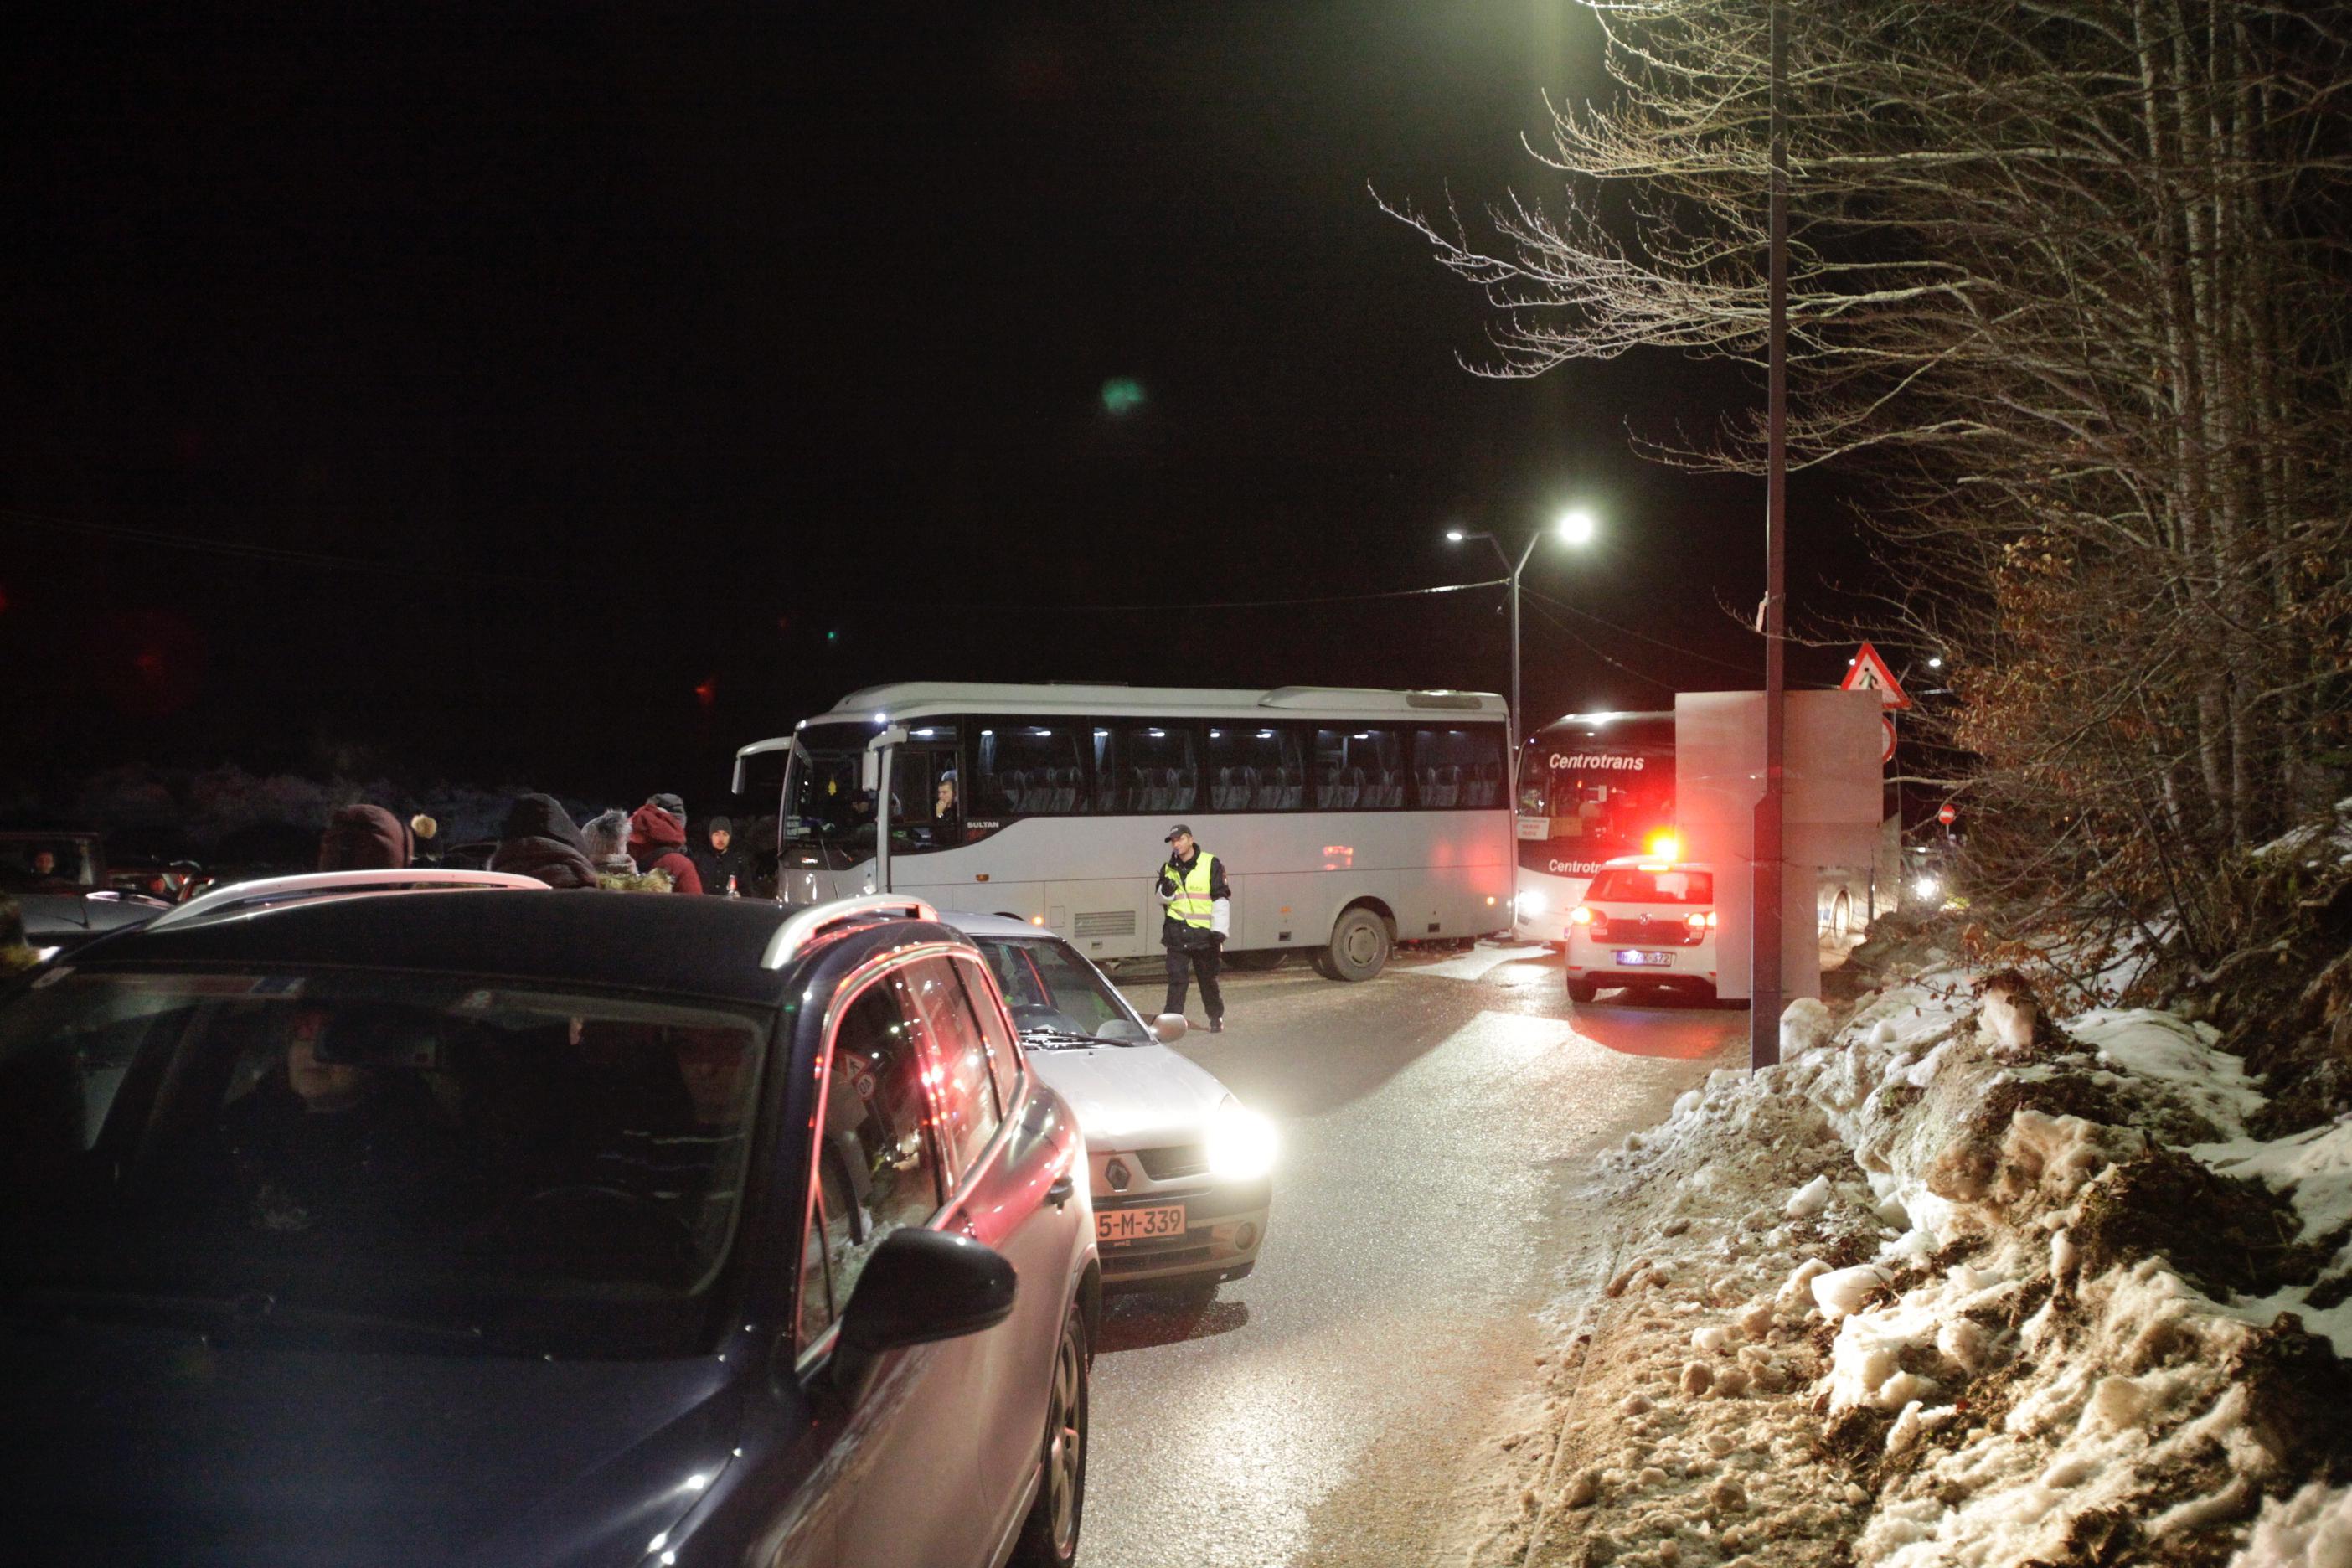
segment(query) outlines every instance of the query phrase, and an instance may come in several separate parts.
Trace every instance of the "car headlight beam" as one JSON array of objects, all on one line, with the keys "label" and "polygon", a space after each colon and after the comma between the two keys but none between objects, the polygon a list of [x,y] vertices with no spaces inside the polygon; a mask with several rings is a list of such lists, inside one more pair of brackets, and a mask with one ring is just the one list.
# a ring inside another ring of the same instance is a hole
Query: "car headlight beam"
[{"label": "car headlight beam", "polygon": [[1254,1180],[1267,1174],[1275,1162],[1278,1140],[1273,1122],[1265,1117],[1244,1107],[1229,1095],[1219,1106],[1209,1125],[1206,1142],[1208,1168],[1213,1176],[1226,1181]]}]

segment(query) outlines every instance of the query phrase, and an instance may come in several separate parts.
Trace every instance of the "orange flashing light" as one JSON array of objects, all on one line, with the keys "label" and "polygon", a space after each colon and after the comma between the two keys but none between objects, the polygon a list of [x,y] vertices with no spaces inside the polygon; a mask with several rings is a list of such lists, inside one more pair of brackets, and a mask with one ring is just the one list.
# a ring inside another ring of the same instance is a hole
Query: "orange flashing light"
[{"label": "orange flashing light", "polygon": [[1571,923],[1580,925],[1591,925],[1596,917],[1591,907],[1580,905],[1571,910],[1570,917]]},{"label": "orange flashing light", "polygon": [[[1663,829],[1652,835],[1645,845],[1645,853],[1654,859],[1669,863],[1682,859],[1683,847],[1679,835],[1671,829]],[[1644,871],[1651,868],[1643,866]]]}]

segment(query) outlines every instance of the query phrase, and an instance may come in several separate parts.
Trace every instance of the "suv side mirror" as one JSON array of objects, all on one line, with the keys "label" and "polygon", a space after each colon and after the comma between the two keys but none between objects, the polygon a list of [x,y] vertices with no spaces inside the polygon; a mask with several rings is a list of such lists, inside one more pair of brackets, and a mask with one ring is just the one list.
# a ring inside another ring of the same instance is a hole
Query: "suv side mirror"
[{"label": "suv side mirror", "polygon": [[835,1385],[853,1398],[876,1358],[884,1351],[963,1336],[993,1327],[1012,1314],[1016,1294],[1016,1276],[1010,1263],[995,1251],[964,1236],[908,1227],[896,1230],[884,1238],[866,1263],[842,1316],[834,1362]]},{"label": "suv side mirror", "polygon": [[1181,1014],[1163,1013],[1153,1019],[1151,1028],[1155,1039],[1162,1045],[1172,1046],[1185,1037],[1189,1027],[1188,1019]]}]

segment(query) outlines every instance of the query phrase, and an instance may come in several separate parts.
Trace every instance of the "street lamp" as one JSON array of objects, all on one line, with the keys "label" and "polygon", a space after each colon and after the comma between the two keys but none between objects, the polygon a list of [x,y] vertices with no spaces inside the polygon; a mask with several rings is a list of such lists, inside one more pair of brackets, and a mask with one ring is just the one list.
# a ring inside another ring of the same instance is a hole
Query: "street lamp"
[{"label": "street lamp", "polygon": [[[1444,537],[1454,544],[1479,539],[1490,542],[1509,569],[1509,635],[1511,657],[1511,680],[1508,715],[1511,730],[1507,760],[1511,810],[1518,811],[1517,780],[1522,743],[1517,737],[1521,723],[1520,607],[1520,578],[1544,532],[1532,533],[1515,563],[1493,532],[1448,528]],[[1596,522],[1591,511],[1571,508],[1557,517],[1551,533],[1566,545],[1580,546],[1590,542],[1596,533]]]}]

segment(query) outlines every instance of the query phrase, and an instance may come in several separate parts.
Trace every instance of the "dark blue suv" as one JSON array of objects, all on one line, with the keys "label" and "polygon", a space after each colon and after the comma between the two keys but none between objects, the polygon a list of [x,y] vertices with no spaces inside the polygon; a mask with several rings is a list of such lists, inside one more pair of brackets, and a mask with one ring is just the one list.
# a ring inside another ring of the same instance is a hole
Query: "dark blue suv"
[{"label": "dark blue suv", "polygon": [[11,1435],[3,1556],[23,1562],[538,1565],[1068,1563],[1083,1507],[1087,1371],[1101,1294],[1081,1142],[1069,1110],[1027,1068],[991,973],[968,940],[909,900],[865,900],[800,912],[740,900],[526,889],[446,871],[347,889],[313,877],[225,891],[85,949],[0,991],[1,1427]]}]

